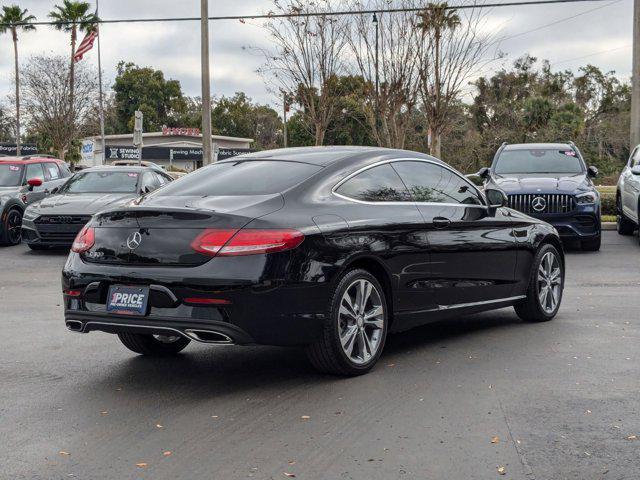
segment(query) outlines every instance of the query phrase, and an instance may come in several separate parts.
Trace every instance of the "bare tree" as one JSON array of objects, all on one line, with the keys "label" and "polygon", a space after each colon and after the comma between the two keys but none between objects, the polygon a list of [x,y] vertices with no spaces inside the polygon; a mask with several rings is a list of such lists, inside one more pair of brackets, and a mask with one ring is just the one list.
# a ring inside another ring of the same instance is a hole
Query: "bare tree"
[{"label": "bare tree", "polygon": [[36,56],[31,57],[21,73],[24,107],[27,118],[27,125],[30,131],[48,139],[54,151],[63,159],[71,147],[73,142],[84,134],[98,99],[97,73],[84,65],[77,65],[76,70],[75,91],[73,97],[73,107],[70,103],[71,94],[69,82],[69,63],[63,56]]},{"label": "bare tree", "polygon": [[[420,79],[418,66],[422,49],[421,34],[417,27],[417,19],[414,13],[406,13],[377,14],[378,27],[376,39],[376,26],[369,15],[357,15],[352,19],[349,43],[355,74],[361,75],[370,86],[363,109],[368,124],[378,145],[393,148],[403,148],[407,139],[408,129],[413,127],[412,116],[418,104]],[[359,0],[351,0],[350,7],[354,10],[382,10],[389,7],[389,0],[374,0],[366,2]],[[418,8],[424,3],[418,0],[400,0],[393,5],[398,8]],[[378,90],[375,83],[379,83]]]},{"label": "bare tree", "polygon": [[[344,16],[321,15],[334,10],[337,0],[318,0],[311,2],[300,0],[273,0],[274,14],[295,14],[285,18],[274,18],[265,25],[276,51],[260,50],[266,61],[259,71],[274,92],[290,94],[302,108],[302,113],[306,122],[312,127],[316,145],[322,145],[329,124],[336,114],[338,76],[344,72],[344,52],[347,41],[348,29],[347,25],[348,19]],[[320,14],[316,16],[303,16],[308,13]]]},{"label": "bare tree", "polygon": [[497,58],[489,52],[495,43],[490,35],[483,33],[486,22],[486,13],[480,8],[481,4],[473,0],[470,8],[459,10],[452,9],[447,3],[431,3],[418,15],[420,19],[418,26],[422,36],[423,50],[419,63],[420,83],[420,92],[429,133],[429,152],[436,157],[441,156],[441,136],[451,126],[452,112],[460,98],[464,88],[472,79],[478,77],[485,66]]}]

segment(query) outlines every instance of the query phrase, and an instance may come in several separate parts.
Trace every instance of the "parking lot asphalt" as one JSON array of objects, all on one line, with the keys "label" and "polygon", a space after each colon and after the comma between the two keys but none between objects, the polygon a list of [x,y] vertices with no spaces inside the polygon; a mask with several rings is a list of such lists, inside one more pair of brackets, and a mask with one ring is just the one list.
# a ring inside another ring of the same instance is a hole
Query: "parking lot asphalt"
[{"label": "parking lot asphalt", "polygon": [[379,364],[368,376],[347,379],[315,374],[299,349],[192,345],[177,359],[139,358],[124,348],[115,336],[101,333],[70,334],[63,324],[59,276],[66,257],[65,253],[31,252],[24,246],[0,249],[0,447],[1,479],[284,479],[478,479],[640,479],[640,247],[635,237],[621,237],[609,230],[600,253],[568,252],[565,297],[557,319],[545,324],[521,323],[511,308],[436,324],[392,336]]}]

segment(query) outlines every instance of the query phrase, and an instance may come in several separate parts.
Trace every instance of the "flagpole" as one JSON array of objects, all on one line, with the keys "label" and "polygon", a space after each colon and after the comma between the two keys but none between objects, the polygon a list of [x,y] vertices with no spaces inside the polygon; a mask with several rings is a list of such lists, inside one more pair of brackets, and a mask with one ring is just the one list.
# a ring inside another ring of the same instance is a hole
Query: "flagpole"
[{"label": "flagpole", "polygon": [[[101,58],[101,35],[99,29],[99,23],[95,26],[98,30],[98,39],[97,37],[98,44],[97,48],[98,52],[99,83],[99,105],[100,127],[102,154],[102,159],[101,164],[104,164],[106,159],[106,151],[105,132],[104,115],[103,92]],[[96,0],[96,16],[99,16],[99,0]],[[94,151],[94,166],[96,162]]]}]

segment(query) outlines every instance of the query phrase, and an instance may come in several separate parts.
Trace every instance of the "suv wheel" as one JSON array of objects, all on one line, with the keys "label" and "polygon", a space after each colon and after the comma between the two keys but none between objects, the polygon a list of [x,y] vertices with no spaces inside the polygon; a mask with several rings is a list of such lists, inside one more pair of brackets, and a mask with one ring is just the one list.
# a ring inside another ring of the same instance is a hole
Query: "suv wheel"
[{"label": "suv wheel", "polygon": [[620,195],[616,197],[616,218],[617,232],[621,235],[628,236],[633,234],[636,226],[631,220],[627,219],[622,210]]},{"label": "suv wheel", "polygon": [[534,259],[525,300],[514,307],[518,316],[525,321],[540,322],[552,320],[558,312],[562,298],[564,283],[564,266],[557,249],[552,244],[544,244],[538,251]]},{"label": "suv wheel", "polygon": [[177,335],[157,335],[130,333],[120,333],[117,335],[126,348],[132,351],[143,355],[156,356],[164,356],[175,355],[184,349],[191,342],[187,338]]},{"label": "suv wheel", "polygon": [[333,374],[354,376],[366,373],[374,366],[381,354],[385,343],[389,318],[384,290],[376,278],[364,269],[354,269],[345,273],[334,289],[330,298],[330,302],[321,339],[307,348],[308,357],[313,366],[320,371]]}]

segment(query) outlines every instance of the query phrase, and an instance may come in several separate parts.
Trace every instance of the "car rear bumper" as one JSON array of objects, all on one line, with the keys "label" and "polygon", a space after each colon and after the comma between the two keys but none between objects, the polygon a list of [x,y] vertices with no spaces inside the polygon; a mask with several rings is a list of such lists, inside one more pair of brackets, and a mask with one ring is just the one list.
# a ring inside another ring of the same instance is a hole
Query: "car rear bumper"
[{"label": "car rear bumper", "polygon": [[[71,253],[62,274],[62,285],[65,292],[74,291],[74,296],[64,294],[65,322],[70,330],[83,333],[98,330],[110,333],[131,332],[162,334],[172,331],[195,340],[200,340],[191,331],[215,332],[228,337],[230,341],[219,343],[279,345],[286,346],[311,344],[321,336],[328,300],[328,285],[324,282],[309,282],[288,278],[287,265],[243,257],[230,259],[217,258],[198,267],[141,267],[100,265],[83,262],[79,255]],[[149,286],[150,290],[148,307],[145,316],[116,314],[107,311],[106,305],[109,288],[113,284]],[[219,304],[195,304],[186,300],[194,297],[214,298]]]}]

